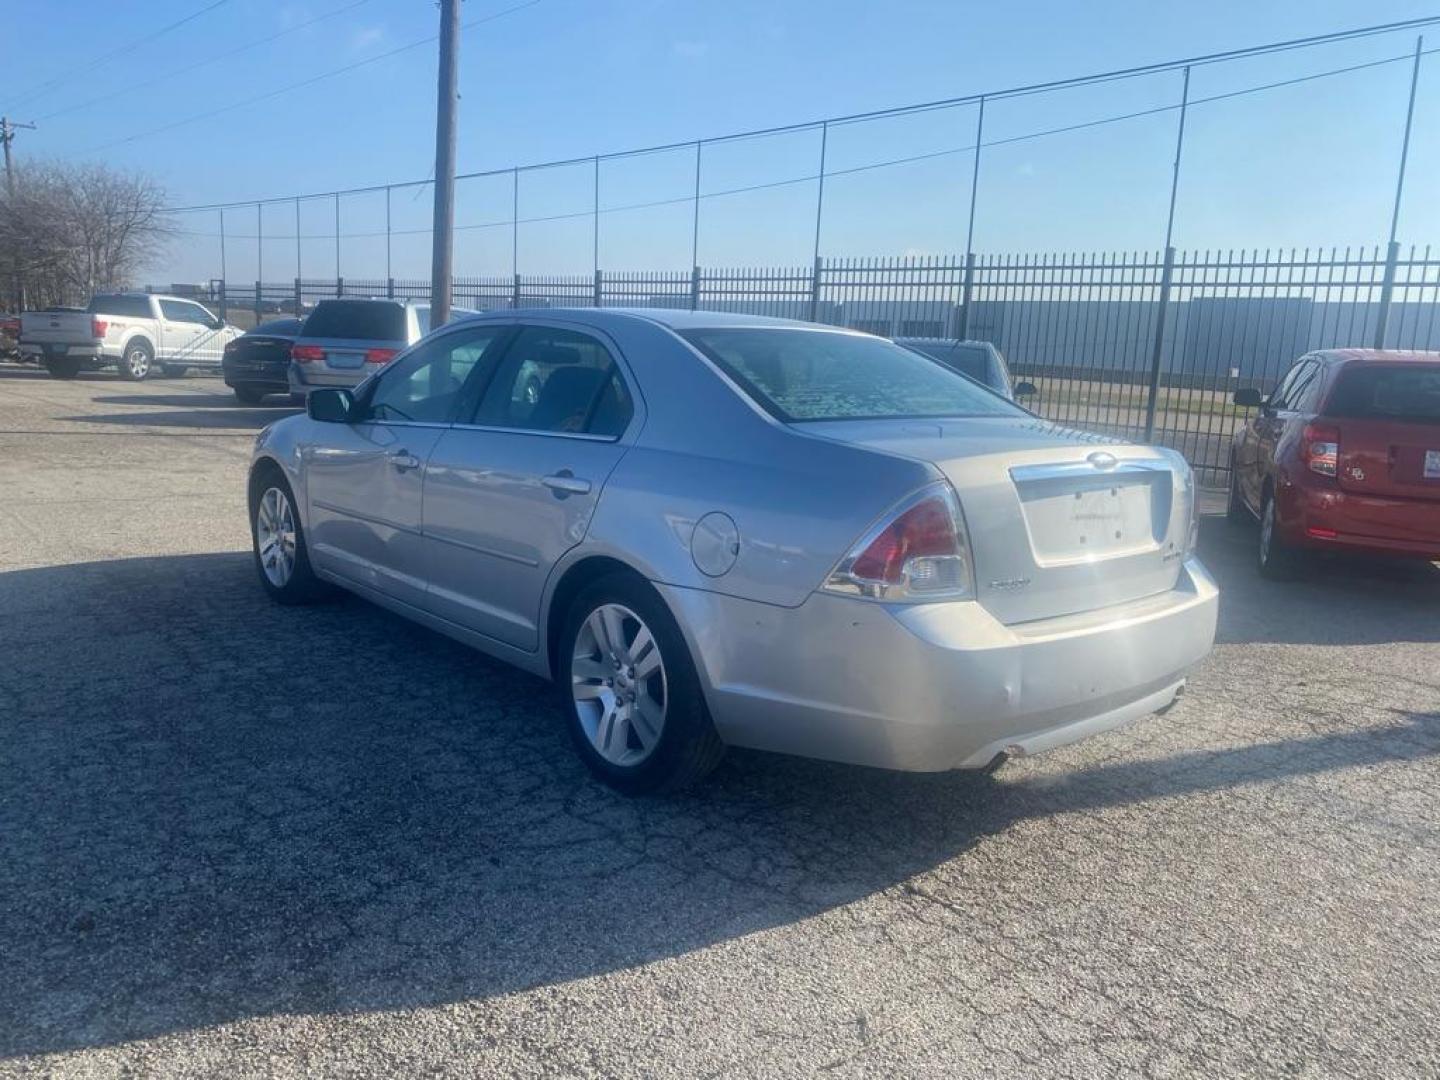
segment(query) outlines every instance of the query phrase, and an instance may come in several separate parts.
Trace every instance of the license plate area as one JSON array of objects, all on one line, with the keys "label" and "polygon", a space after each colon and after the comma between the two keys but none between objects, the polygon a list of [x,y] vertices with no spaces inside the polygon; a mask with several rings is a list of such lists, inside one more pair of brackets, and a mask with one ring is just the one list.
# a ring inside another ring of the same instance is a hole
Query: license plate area
[{"label": "license plate area", "polygon": [[326,365],[331,368],[345,370],[353,370],[361,367],[364,361],[364,353],[359,351],[351,351],[328,349],[326,355]]},{"label": "license plate area", "polygon": [[1094,474],[1042,475],[1029,479],[1015,478],[1034,560],[1039,567],[1051,567],[1125,557],[1159,550],[1165,540],[1170,516],[1171,475],[1168,470],[1141,470]]},{"label": "license plate area", "polygon": [[1423,461],[1422,478],[1428,480],[1440,480],[1440,449],[1425,450]]}]

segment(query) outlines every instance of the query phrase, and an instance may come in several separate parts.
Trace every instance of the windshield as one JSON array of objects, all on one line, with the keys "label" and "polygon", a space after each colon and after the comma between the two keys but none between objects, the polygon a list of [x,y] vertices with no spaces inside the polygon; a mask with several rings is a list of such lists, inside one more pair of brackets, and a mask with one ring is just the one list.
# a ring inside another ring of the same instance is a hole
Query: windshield
[{"label": "windshield", "polygon": [[931,358],[872,336],[788,328],[696,329],[682,335],[714,361],[762,407],[786,422],[834,420],[1027,415],[999,396]]}]

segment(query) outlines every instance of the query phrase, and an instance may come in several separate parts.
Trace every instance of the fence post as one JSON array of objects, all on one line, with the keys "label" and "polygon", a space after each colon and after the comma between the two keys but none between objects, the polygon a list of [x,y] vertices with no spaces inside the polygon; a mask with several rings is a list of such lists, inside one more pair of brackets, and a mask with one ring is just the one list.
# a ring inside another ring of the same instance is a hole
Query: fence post
[{"label": "fence post", "polygon": [[972,300],[975,260],[974,252],[967,252],[962,289],[961,308],[956,336],[957,340],[968,340],[969,336],[970,314]]},{"label": "fence post", "polygon": [[699,304],[700,282],[700,269],[698,265],[694,265],[692,269],[690,296],[690,307],[692,311],[697,310]]},{"label": "fence post", "polygon": [[594,271],[593,302],[593,306],[597,308],[602,307],[602,295],[603,295],[601,271],[597,267]]},{"label": "fence post", "polygon": [[521,277],[518,272],[513,275],[512,309],[519,309],[521,301]]},{"label": "fence post", "polygon": [[345,295],[344,290],[344,278],[337,275],[336,284],[336,298],[342,297]]},{"label": "fence post", "polygon": [[1170,296],[1175,250],[1167,246],[1164,256],[1156,316],[1146,411],[1145,439],[1148,443],[1153,440],[1155,425],[1166,319]]},{"label": "fence post", "polygon": [[812,284],[810,306],[809,321],[817,323],[820,296],[822,265],[822,258],[817,254],[814,259],[812,271]]},{"label": "fence post", "polygon": [[294,312],[297,318],[301,317],[303,301],[302,278],[296,277],[294,281]]},{"label": "fence post", "polygon": [[261,310],[262,282],[257,279],[255,283],[254,300],[254,312],[257,323],[261,321]]},{"label": "fence post", "polygon": [[224,320],[228,320],[227,306],[226,281],[222,276],[219,283],[218,301],[220,317]]},{"label": "fence post", "polygon": [[395,297],[395,281],[393,277],[387,277],[387,298],[393,300]]},{"label": "fence post", "polygon": [[1391,240],[1388,247],[1382,282],[1374,342],[1374,349],[1385,349],[1390,311],[1392,304],[1400,247],[1399,241]]}]

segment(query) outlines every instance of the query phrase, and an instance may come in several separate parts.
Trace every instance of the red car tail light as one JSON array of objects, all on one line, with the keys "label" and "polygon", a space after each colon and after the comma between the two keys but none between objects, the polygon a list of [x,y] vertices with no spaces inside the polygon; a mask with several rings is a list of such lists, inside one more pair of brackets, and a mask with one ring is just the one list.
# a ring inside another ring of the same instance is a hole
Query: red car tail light
[{"label": "red car tail light", "polygon": [[325,361],[326,351],[319,346],[305,345],[294,345],[291,349],[291,359],[297,362],[302,363]]},{"label": "red car tail light", "polygon": [[108,328],[108,321],[92,317],[91,330],[92,337],[97,338],[105,338]]},{"label": "red car tail light", "polygon": [[387,348],[373,348],[366,351],[364,362],[368,364],[383,364],[387,363],[397,355],[398,350]]},{"label": "red car tail light", "polygon": [[974,596],[971,552],[958,500],[949,485],[943,482],[930,485],[895,508],[879,524],[870,529],[832,571],[824,586],[825,590],[890,601],[924,601],[964,599]]},{"label": "red car tail light", "polygon": [[1300,454],[1302,460],[1311,472],[1331,477],[1337,476],[1340,434],[1338,429],[1332,426],[1319,424],[1307,424],[1302,435]]}]

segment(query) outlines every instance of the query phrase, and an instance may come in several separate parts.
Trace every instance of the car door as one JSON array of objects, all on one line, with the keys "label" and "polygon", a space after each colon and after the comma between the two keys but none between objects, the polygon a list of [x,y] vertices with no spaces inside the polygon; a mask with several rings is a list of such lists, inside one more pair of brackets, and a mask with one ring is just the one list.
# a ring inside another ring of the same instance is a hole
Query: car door
[{"label": "car door", "polygon": [[157,360],[168,363],[202,363],[200,356],[201,340],[206,328],[196,318],[197,305],[177,300],[162,299],[157,301],[161,316]]},{"label": "car door", "polygon": [[538,648],[540,602],[547,578],[558,560],[584,537],[603,486],[639,427],[641,405],[612,343],[594,331],[528,322],[514,335],[473,416],[457,423],[440,438],[426,470],[424,527],[430,579],[429,610],[448,620],[526,651]]},{"label": "car door", "polygon": [[204,306],[193,302],[182,302],[191,321],[199,328],[192,349],[193,362],[201,365],[218,367],[222,362],[224,345],[233,335],[228,327]]},{"label": "car door", "polygon": [[423,607],[427,583],[422,527],[424,466],[436,444],[478,380],[484,380],[487,353],[507,333],[504,325],[465,326],[429,341],[398,358],[364,387],[354,406],[358,421],[346,424],[317,424],[317,441],[308,449],[305,469],[312,554],[320,568],[415,607]]},{"label": "car door", "polygon": [[1308,355],[1299,359],[1286,374],[1248,425],[1248,436],[1241,448],[1245,460],[1240,460],[1243,493],[1250,505],[1258,509],[1265,480],[1273,469],[1275,449],[1289,413],[1288,402],[1293,389],[1312,363]]}]

